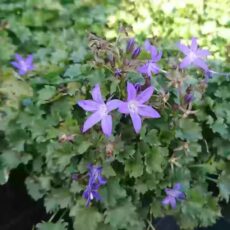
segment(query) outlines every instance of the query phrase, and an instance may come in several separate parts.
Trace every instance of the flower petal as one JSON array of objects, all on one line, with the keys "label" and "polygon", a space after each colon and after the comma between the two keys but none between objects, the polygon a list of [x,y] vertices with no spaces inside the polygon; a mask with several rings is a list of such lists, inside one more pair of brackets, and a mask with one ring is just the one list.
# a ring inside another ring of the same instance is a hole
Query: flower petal
[{"label": "flower petal", "polygon": [[190,51],[191,52],[189,48],[185,45],[179,42],[178,44],[177,42],[177,46],[182,53],[186,55],[189,55]]},{"label": "flower petal", "polygon": [[152,60],[153,62],[157,62],[160,61],[161,58],[163,53],[162,51],[159,51],[158,54],[157,54],[153,56],[152,55]]},{"label": "flower petal", "polygon": [[144,45],[145,50],[149,52],[150,52],[151,46],[152,46],[149,40],[147,40],[149,39],[145,40]]},{"label": "flower petal", "polygon": [[199,58],[198,58],[194,60],[193,63],[195,66],[199,67],[204,70],[207,71],[208,71],[208,66],[203,59]]},{"label": "flower petal", "polygon": [[129,114],[128,103],[126,102],[122,102],[122,100],[119,106],[119,111],[120,113]]},{"label": "flower petal", "polygon": [[175,185],[174,183],[173,189],[175,190],[179,190],[179,192],[182,188],[182,187],[181,183],[176,183]]},{"label": "flower petal", "polygon": [[101,120],[101,117],[99,112],[96,112],[92,114],[88,117],[83,126],[83,132],[85,132]]},{"label": "flower petal", "polygon": [[198,46],[197,41],[198,40],[194,37],[192,37],[191,45],[191,49],[192,51],[196,51]]},{"label": "flower petal", "polygon": [[128,93],[127,99],[128,101],[132,100],[136,98],[136,90],[133,84],[129,82],[127,84],[127,95]]},{"label": "flower petal", "polygon": [[108,137],[112,135],[112,116],[110,115],[106,115],[108,116],[103,117],[101,121],[102,130],[104,134]]},{"label": "flower petal", "polygon": [[20,55],[16,53],[15,55],[15,59],[19,62],[24,62],[24,58]]},{"label": "flower petal", "polygon": [[171,197],[170,196],[166,196],[162,201],[162,205],[165,206],[169,205],[171,200]]},{"label": "flower petal", "polygon": [[102,96],[99,84],[96,84],[91,93],[94,101],[98,102],[99,103],[103,103],[104,101],[103,97]]},{"label": "flower petal", "polygon": [[145,105],[141,105],[140,107],[139,105],[139,112],[138,110],[139,115],[150,118],[159,118],[160,116],[160,115],[155,109],[150,106]]},{"label": "flower petal", "polygon": [[179,192],[178,196],[176,198],[180,201],[181,201],[185,200],[185,196],[184,192]]},{"label": "flower petal", "polygon": [[12,66],[18,69],[20,69],[20,64],[17,62],[13,61],[12,63],[11,61]]},{"label": "flower petal", "polygon": [[147,88],[137,96],[136,100],[141,103],[144,103],[150,99],[153,93],[154,89],[151,85],[150,87]]},{"label": "flower petal", "polygon": [[175,209],[176,207],[176,199],[174,197],[170,197],[169,201],[172,208]]},{"label": "flower petal", "polygon": [[210,53],[208,50],[202,49],[198,49],[196,52],[197,55],[201,57],[205,57],[211,54]]},{"label": "flower petal", "polygon": [[96,102],[92,100],[82,100],[78,102],[78,105],[86,111],[88,111],[92,112],[97,110],[99,106],[100,105]]},{"label": "flower petal", "polygon": [[28,65],[32,65],[33,59],[33,55],[31,54],[32,55],[28,55],[25,61],[27,64]]},{"label": "flower petal", "polygon": [[21,76],[26,74],[27,72],[27,71],[20,68],[18,72],[19,76],[20,74]]},{"label": "flower petal", "polygon": [[136,133],[139,133],[141,129],[142,123],[141,117],[137,114],[135,113],[130,113],[130,114],[134,128]]},{"label": "flower petal", "polygon": [[116,109],[119,108],[119,107],[122,102],[121,100],[115,99],[113,100],[111,100],[106,103],[106,105],[109,113],[110,111],[111,113],[111,111]]},{"label": "flower petal", "polygon": [[182,61],[180,64],[180,68],[183,68],[181,69],[188,67],[191,63],[191,58],[188,56],[186,56]]}]

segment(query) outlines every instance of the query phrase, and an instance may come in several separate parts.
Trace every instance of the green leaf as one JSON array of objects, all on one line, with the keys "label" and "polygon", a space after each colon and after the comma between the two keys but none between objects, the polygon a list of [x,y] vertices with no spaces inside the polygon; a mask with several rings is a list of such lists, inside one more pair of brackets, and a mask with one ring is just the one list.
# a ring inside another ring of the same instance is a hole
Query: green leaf
[{"label": "green leaf", "polygon": [[200,126],[191,119],[181,119],[179,122],[179,126],[177,130],[176,131],[176,137],[185,140],[192,141],[196,141],[200,139],[202,139],[201,128]]},{"label": "green leaf", "polygon": [[133,158],[129,160],[125,163],[125,172],[127,172],[128,173],[130,177],[134,177],[135,178],[140,177],[143,173],[143,162],[142,160],[139,152],[135,152],[135,156],[131,157]]},{"label": "green leaf", "polygon": [[59,209],[63,209],[69,207],[72,203],[71,198],[71,194],[69,190],[62,188],[58,189],[53,189],[46,197],[44,201],[44,206],[45,204],[46,210],[47,212],[51,212],[55,211]]},{"label": "green leaf", "polygon": [[145,153],[145,159],[146,171],[150,174],[154,172],[163,172],[162,163],[163,165],[164,160],[165,152],[167,152],[167,149],[162,148],[158,147],[154,147],[149,150],[149,151]]},{"label": "green leaf", "polygon": [[143,223],[140,221],[139,220],[136,211],[136,209],[129,200],[127,200],[122,203],[119,203],[116,207],[106,210],[105,215],[105,223],[107,223],[113,227],[111,228],[120,229],[132,229],[136,228],[140,230],[144,229],[143,228]]},{"label": "green leaf", "polygon": [[84,141],[82,142],[81,142],[77,150],[78,150],[78,153],[81,154],[85,153],[89,148],[92,144],[92,143],[88,141]]},{"label": "green leaf", "polygon": [[224,171],[223,172],[218,179],[218,185],[220,192],[220,197],[225,200],[227,201],[225,202],[229,202],[230,194],[230,174]]},{"label": "green leaf", "polygon": [[70,77],[72,79],[80,75],[81,73],[81,65],[79,64],[73,64],[72,66],[71,64],[64,74],[64,77]]},{"label": "green leaf", "polygon": [[44,88],[39,91],[38,92],[38,104],[42,104],[47,103],[47,101],[51,99],[56,93],[56,88],[54,86],[50,86],[46,85]]},{"label": "green leaf", "polygon": [[228,130],[228,126],[224,123],[224,119],[222,118],[218,118],[210,127],[212,128],[213,132],[215,132],[219,133],[222,137],[226,138],[229,133]]},{"label": "green leaf", "polygon": [[29,194],[34,200],[38,200],[43,197],[45,193],[42,189],[39,183],[40,182],[35,181],[35,179],[28,177],[27,177],[25,182],[27,190]]},{"label": "green leaf", "polygon": [[9,178],[9,170],[7,168],[3,167],[1,167],[0,172],[0,185],[2,185],[6,183],[7,183],[7,182]]},{"label": "green leaf", "polygon": [[16,168],[19,164],[27,164],[32,158],[33,157],[29,154],[21,152],[23,153],[21,153],[14,151],[6,150],[0,155],[0,159],[1,159],[3,165],[7,167],[8,169],[12,169]]},{"label": "green leaf", "polygon": [[67,230],[68,228],[68,224],[64,222],[59,221],[56,223],[47,222],[43,223],[40,223],[36,225],[36,229],[39,230]]},{"label": "green leaf", "polygon": [[126,197],[126,193],[125,189],[124,189],[120,186],[119,181],[117,178],[110,178],[107,183],[100,191],[100,193],[103,199],[103,203],[108,207],[112,207],[116,204],[119,199],[124,198]]},{"label": "green leaf", "polygon": [[102,220],[103,219],[102,214],[98,212],[95,208],[91,207],[87,208],[85,207],[81,207],[77,205],[71,209],[71,211],[70,215],[74,217],[74,229],[79,230],[96,230],[98,225]]}]

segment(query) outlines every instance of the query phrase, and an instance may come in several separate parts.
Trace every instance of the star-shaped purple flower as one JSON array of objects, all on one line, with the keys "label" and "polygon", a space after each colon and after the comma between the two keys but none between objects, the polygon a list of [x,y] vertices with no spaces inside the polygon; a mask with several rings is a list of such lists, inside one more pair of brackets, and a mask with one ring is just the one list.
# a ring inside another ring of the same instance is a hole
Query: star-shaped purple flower
[{"label": "star-shaped purple flower", "polygon": [[149,77],[151,77],[153,73],[156,74],[159,72],[159,68],[160,69],[156,63],[160,60],[162,56],[162,52],[160,51],[158,52],[156,47],[152,45],[151,44],[148,40],[146,40],[144,46],[146,51],[150,53],[151,55],[151,60],[148,61],[143,65],[138,68],[137,71],[142,74],[145,74]]},{"label": "star-shaped purple flower", "polygon": [[101,174],[102,172],[102,167],[98,166],[95,166],[91,164],[88,167],[89,172],[88,173],[89,178],[87,187],[86,188],[83,194],[83,196],[87,201],[86,206],[88,207],[90,202],[95,199],[96,200],[98,201],[101,200],[100,194],[99,194],[98,190],[100,187],[101,186],[107,183],[107,181],[103,178]]},{"label": "star-shaped purple flower", "polygon": [[24,75],[26,74],[34,69],[33,62],[33,55],[29,55],[25,58],[24,58],[20,55],[19,54],[15,54],[15,61],[11,62],[12,66],[13,66],[18,70],[18,74],[20,75]]},{"label": "star-shaped purple flower", "polygon": [[119,108],[119,112],[126,114],[130,114],[135,131],[138,133],[140,132],[142,126],[142,122],[141,115],[142,117],[151,118],[159,118],[160,114],[154,109],[150,106],[145,105],[144,103],[148,101],[151,97],[153,93],[154,89],[152,86],[149,87],[139,94],[137,96],[137,90],[133,84],[128,82],[127,85],[127,92],[128,98],[127,96],[127,101],[123,102],[121,102]]},{"label": "star-shaped purple flower", "polygon": [[100,186],[96,184],[88,184],[86,188],[83,193],[83,198],[86,199],[87,203],[86,201],[86,207],[88,207],[90,203],[91,202],[95,199],[96,201],[100,201],[101,199],[101,197],[98,191],[98,190]]},{"label": "star-shaped purple flower", "polygon": [[113,110],[117,109],[120,105],[120,101],[118,100],[111,100],[105,103],[103,98],[101,94],[100,86],[97,84],[94,88],[91,93],[92,94],[93,100],[82,100],[78,102],[78,105],[84,109],[86,111],[93,112],[88,118],[85,122],[83,126],[83,132],[85,132],[93,126],[99,122],[101,122],[101,125],[103,133],[108,137],[112,135],[112,116],[108,114]]},{"label": "star-shaped purple flower", "polygon": [[180,183],[176,183],[173,187],[174,188],[170,189],[166,188],[165,191],[167,195],[163,200],[162,203],[163,207],[164,206],[170,205],[174,210],[176,207],[176,203],[177,201],[181,201],[185,199],[185,195],[183,191],[182,190],[182,185]]},{"label": "star-shaped purple flower", "polygon": [[89,183],[93,184],[94,183],[98,183],[96,184],[102,185],[106,184],[107,181],[103,178],[101,174],[102,172],[102,167],[98,166],[95,166],[91,164],[88,167],[89,171],[88,176],[89,174]]},{"label": "star-shaped purple flower", "polygon": [[178,46],[179,50],[185,55],[186,55],[180,64],[180,68],[183,69],[188,67],[191,65],[193,65],[202,69],[205,71],[208,71],[208,66],[205,61],[206,57],[211,54],[210,53],[208,50],[198,48],[197,39],[193,37],[191,42],[191,46],[190,47],[183,44],[179,42],[177,46]]}]

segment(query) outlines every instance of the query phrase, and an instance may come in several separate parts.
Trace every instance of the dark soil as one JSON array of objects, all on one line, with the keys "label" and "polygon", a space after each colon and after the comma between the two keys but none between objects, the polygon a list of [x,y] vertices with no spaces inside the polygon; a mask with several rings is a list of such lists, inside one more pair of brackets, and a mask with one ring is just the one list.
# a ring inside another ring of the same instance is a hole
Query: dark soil
[{"label": "dark soil", "polygon": [[0,187],[0,230],[32,230],[33,226],[34,225],[42,220],[46,220],[48,216],[47,215],[43,206],[42,201],[36,202],[31,199],[27,193],[24,183],[25,175],[21,170],[15,170],[10,176],[8,183]]}]

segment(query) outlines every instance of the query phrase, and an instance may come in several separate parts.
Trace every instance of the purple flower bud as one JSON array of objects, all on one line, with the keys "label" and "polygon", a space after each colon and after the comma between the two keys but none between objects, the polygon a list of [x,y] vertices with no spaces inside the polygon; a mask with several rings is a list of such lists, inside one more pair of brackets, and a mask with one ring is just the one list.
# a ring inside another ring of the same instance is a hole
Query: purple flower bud
[{"label": "purple flower bud", "polygon": [[139,83],[135,83],[134,86],[138,93],[141,89],[141,86],[143,86]]},{"label": "purple flower bud", "polygon": [[127,43],[126,50],[127,53],[132,52],[134,47],[135,41],[135,39],[134,38],[130,38]]},{"label": "purple flower bud", "polygon": [[71,175],[71,179],[74,181],[77,181],[78,179],[78,174],[75,172],[74,171]]},{"label": "purple flower bud", "polygon": [[138,57],[141,51],[141,49],[142,48],[138,47],[133,51],[132,55],[132,59],[134,59]]},{"label": "purple flower bud", "polygon": [[121,77],[122,73],[122,70],[118,68],[114,70],[116,71],[114,73],[115,77]]},{"label": "purple flower bud", "polygon": [[187,104],[191,103],[193,101],[194,97],[192,93],[187,93],[184,97],[184,102]]}]

